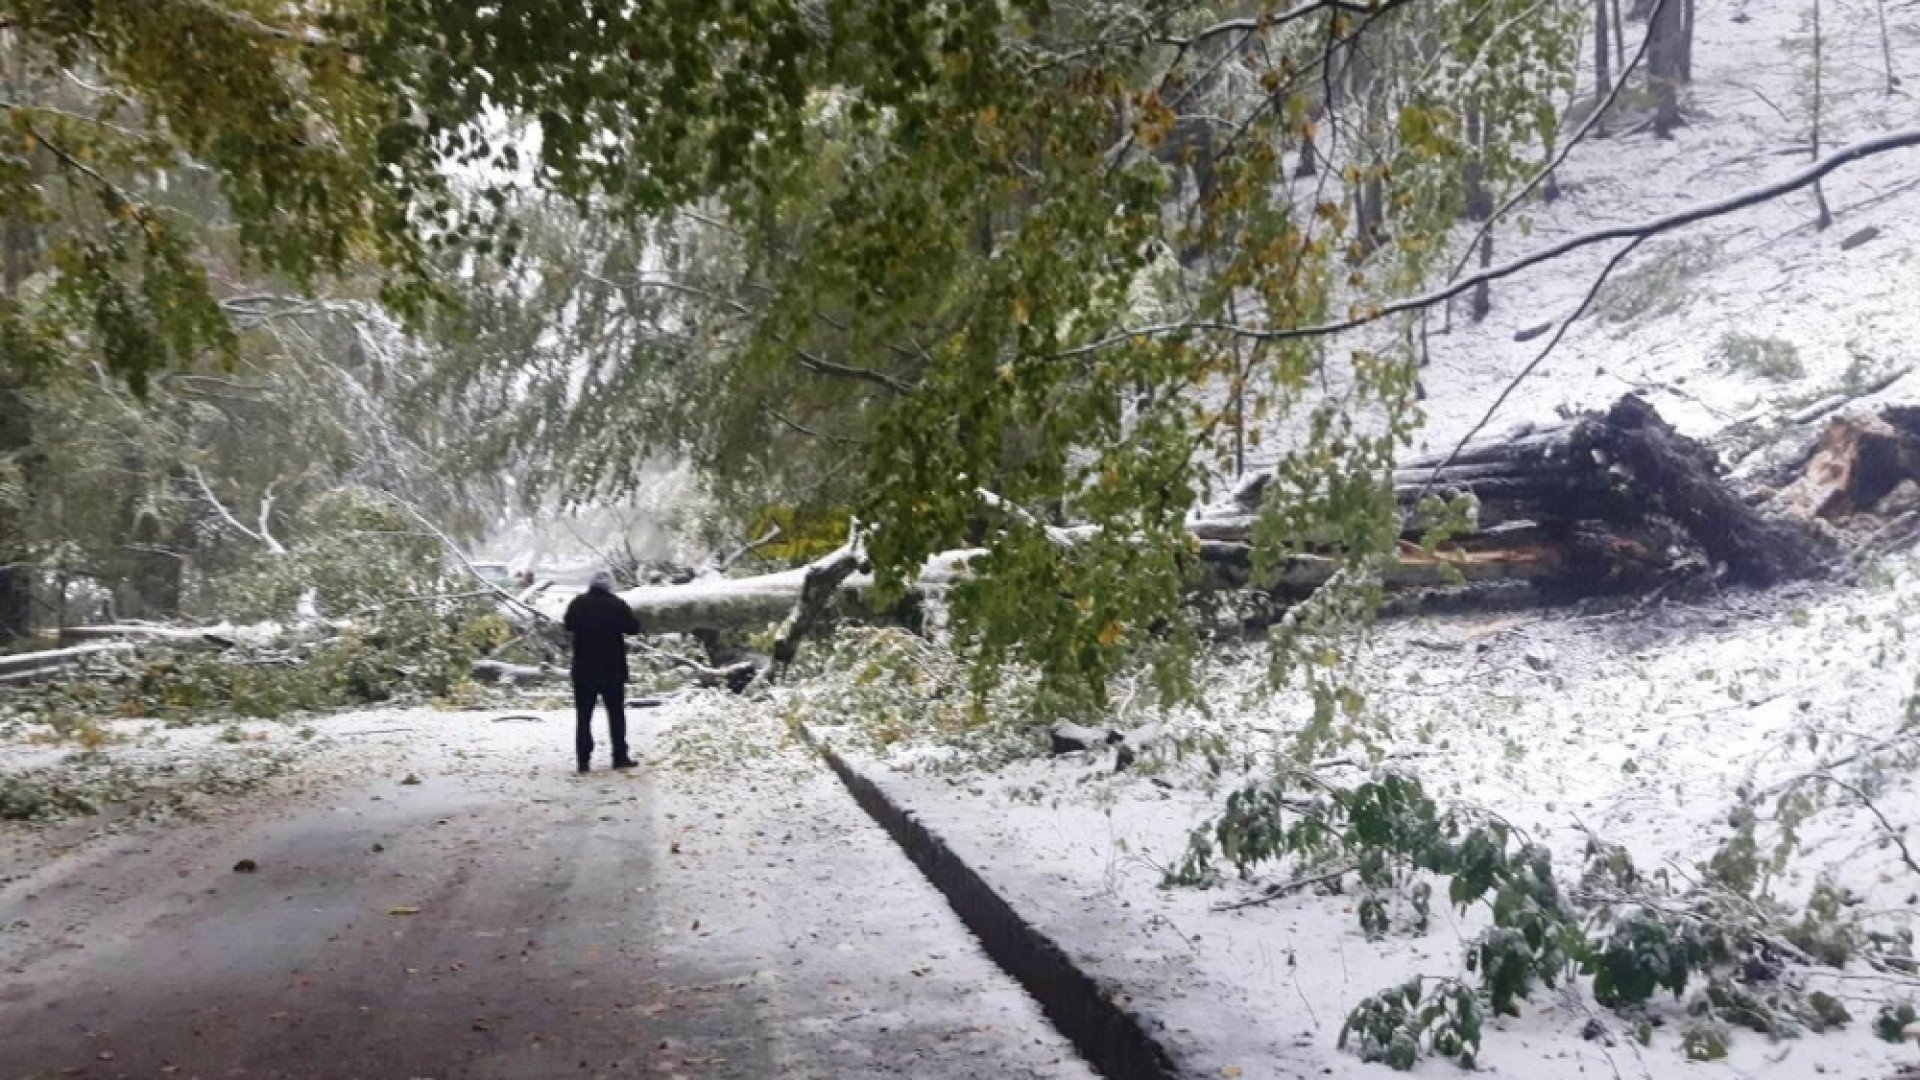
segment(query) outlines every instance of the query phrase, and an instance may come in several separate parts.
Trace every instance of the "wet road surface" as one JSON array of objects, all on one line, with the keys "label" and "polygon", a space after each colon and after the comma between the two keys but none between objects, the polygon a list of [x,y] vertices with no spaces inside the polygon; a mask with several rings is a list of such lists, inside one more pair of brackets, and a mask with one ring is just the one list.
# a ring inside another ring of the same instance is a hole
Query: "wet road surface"
[{"label": "wet road surface", "polygon": [[991,964],[935,893],[827,775],[813,766],[688,780],[658,773],[571,775],[568,720],[553,713],[532,724],[420,711],[394,715],[412,728],[369,736],[387,742],[374,767],[313,793],[200,821],[148,827],[94,844],[0,887],[0,1080],[64,1077],[454,1078],[609,1077],[1090,1077],[1021,991]]}]

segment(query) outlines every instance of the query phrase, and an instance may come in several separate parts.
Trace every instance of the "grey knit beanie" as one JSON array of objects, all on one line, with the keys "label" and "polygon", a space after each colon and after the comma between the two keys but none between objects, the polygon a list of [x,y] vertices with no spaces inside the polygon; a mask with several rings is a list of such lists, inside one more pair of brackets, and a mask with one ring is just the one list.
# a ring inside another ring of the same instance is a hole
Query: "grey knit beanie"
[{"label": "grey knit beanie", "polygon": [[595,572],[591,577],[589,585],[590,589],[605,592],[612,592],[615,583],[613,575],[609,570],[602,569]]}]

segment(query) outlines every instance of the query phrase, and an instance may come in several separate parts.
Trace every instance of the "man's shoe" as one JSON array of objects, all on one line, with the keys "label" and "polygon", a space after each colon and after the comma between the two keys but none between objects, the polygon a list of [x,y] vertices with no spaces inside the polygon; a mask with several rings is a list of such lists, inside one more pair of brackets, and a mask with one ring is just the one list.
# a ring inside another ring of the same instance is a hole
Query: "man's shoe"
[{"label": "man's shoe", "polygon": [[613,761],[612,768],[617,770],[626,769],[630,769],[638,767],[638,763],[634,760],[630,758],[620,758]]},{"label": "man's shoe", "polygon": [[580,774],[586,774],[590,772],[590,768],[589,764],[585,762],[578,763],[577,772]]}]

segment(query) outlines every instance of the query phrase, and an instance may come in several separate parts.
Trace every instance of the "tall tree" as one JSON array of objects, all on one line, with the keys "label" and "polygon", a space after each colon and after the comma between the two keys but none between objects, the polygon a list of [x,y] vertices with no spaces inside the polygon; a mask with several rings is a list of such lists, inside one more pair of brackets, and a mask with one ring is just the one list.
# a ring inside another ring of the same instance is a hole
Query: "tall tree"
[{"label": "tall tree", "polygon": [[1659,137],[1666,138],[1683,123],[1681,112],[1681,87],[1689,81],[1691,64],[1691,19],[1687,0],[1653,0],[1649,24],[1648,76],[1655,99],[1654,131]]},{"label": "tall tree", "polygon": [[[1596,109],[1602,108],[1612,82],[1609,48],[1609,0],[1595,0],[1594,41],[1595,50],[1594,59],[1595,80],[1594,105]],[[1604,136],[1604,117],[1596,128],[1596,135]]]}]

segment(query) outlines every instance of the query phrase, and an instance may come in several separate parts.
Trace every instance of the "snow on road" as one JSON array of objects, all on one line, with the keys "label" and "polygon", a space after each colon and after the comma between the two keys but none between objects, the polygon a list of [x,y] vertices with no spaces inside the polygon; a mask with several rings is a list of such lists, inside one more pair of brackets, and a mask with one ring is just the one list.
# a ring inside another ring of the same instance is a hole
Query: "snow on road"
[{"label": "snow on road", "polygon": [[[1826,771],[1872,797],[1873,810],[1839,788],[1803,787],[1818,796],[1780,873],[1768,875],[1767,892],[1798,908],[1818,881],[1845,887],[1865,927],[1892,934],[1920,932],[1920,881],[1872,810],[1909,836],[1920,819],[1920,734],[1912,720],[1920,658],[1920,560],[1910,558],[1871,571],[1859,585],[1814,585],[1604,613],[1558,610],[1399,619],[1386,626],[1356,663],[1382,766],[1421,777],[1437,797],[1496,812],[1550,849],[1563,882],[1577,880],[1590,833],[1624,846],[1642,869],[1687,881],[1730,835],[1728,816],[1745,792],[1760,792],[1762,860],[1781,834],[1771,822],[1783,783]],[[1458,975],[1485,913],[1436,907],[1432,928],[1370,939],[1360,928],[1353,895],[1305,890],[1237,912],[1214,909],[1308,870],[1271,864],[1252,882],[1209,889],[1163,887],[1193,828],[1218,811],[1224,791],[1261,778],[1312,710],[1300,693],[1248,700],[1263,669],[1257,654],[1218,662],[1211,713],[1170,717],[1160,752],[1117,774],[1112,751],[986,768],[911,738],[879,751],[853,726],[831,736],[878,783],[1092,972],[1118,985],[1197,1075],[1385,1077],[1390,1071],[1335,1049],[1341,1024],[1360,999],[1416,975]],[[1883,1043],[1870,1030],[1876,1009],[1920,994],[1920,980],[1855,964],[1844,973],[1796,972],[1808,988],[1833,992],[1855,1017],[1845,1031],[1783,1039],[1739,1030],[1721,1062],[1688,1062],[1678,1047],[1684,1004],[1664,997],[1650,1011],[1663,1025],[1643,1048],[1630,1023],[1577,990],[1538,991],[1517,1017],[1490,1024],[1479,1067],[1507,1076],[1630,1076],[1650,1080],[1819,1076],[1885,1080],[1914,1063],[1914,1046]],[[1362,780],[1375,760],[1356,748],[1323,770],[1333,780]],[[1422,1075],[1457,1075],[1454,1064],[1428,1058]],[[1878,761],[1860,752],[1888,742],[1899,749]]]},{"label": "snow on road", "polygon": [[[130,818],[103,832],[96,817],[58,826],[0,826],[0,1078],[242,1075],[316,1078],[620,1076],[749,1077],[1090,1077],[1025,995],[990,964],[939,897],[811,758],[769,736],[750,764],[732,751],[731,701],[698,695],[638,716],[644,773],[572,775],[570,717],[542,711],[525,720],[419,709],[313,719],[306,739],[295,726],[247,725],[237,739],[187,733],[169,751],[131,744],[102,750],[133,762],[218,760],[285,743],[287,770],[251,792],[170,805],[166,827]],[[51,751],[13,745],[5,749],[4,771]]]}]

